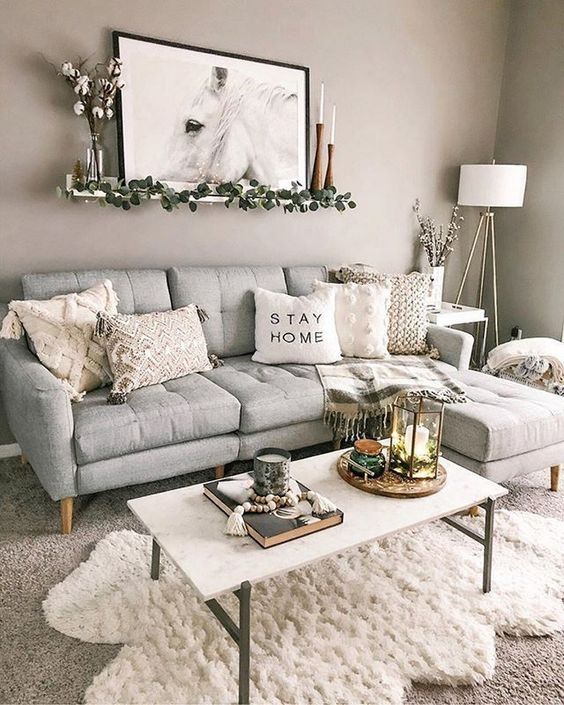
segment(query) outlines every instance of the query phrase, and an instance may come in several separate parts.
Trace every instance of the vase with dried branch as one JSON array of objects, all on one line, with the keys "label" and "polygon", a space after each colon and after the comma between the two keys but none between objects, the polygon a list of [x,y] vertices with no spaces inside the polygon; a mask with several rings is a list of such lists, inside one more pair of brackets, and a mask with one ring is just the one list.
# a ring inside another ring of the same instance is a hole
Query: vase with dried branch
[{"label": "vase with dried branch", "polygon": [[117,92],[122,89],[125,85],[121,77],[122,69],[122,63],[120,59],[112,57],[105,63],[99,63],[88,69],[85,60],[79,59],[75,67],[70,61],[63,62],[57,73],[62,76],[75,93],[77,99],[73,106],[73,110],[77,116],[84,116],[87,120],[90,132],[90,142],[86,157],[86,180],[100,182],[103,176],[103,154],[100,142],[100,138],[104,125],[114,116],[114,104]]},{"label": "vase with dried branch", "polygon": [[439,311],[441,308],[444,278],[444,272],[446,261],[452,251],[464,218],[459,213],[459,207],[456,203],[452,209],[450,220],[445,231],[443,224],[437,224],[433,218],[421,214],[420,205],[420,200],[416,199],[413,209],[417,218],[420,228],[419,241],[423,248],[429,264],[432,282],[428,308],[432,311]]}]

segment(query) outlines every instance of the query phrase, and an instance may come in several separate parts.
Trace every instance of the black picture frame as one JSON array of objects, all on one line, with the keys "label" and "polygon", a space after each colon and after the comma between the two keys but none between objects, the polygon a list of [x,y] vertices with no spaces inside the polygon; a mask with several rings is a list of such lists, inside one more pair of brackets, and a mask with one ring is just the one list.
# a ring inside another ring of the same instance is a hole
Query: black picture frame
[{"label": "black picture frame", "polygon": [[[202,47],[187,44],[118,30],[112,30],[113,55],[121,60],[120,41],[126,39],[180,49],[185,49],[189,51],[248,62],[268,65],[303,72],[304,94],[303,143],[305,147],[305,154],[303,154],[303,172],[299,181],[305,189],[309,183],[310,175],[310,79],[308,67],[296,64]],[[132,177],[127,172],[124,131],[126,127],[124,123],[123,98],[119,90],[116,96],[116,112],[119,179],[128,180]],[[147,176],[138,174],[137,177]]]}]

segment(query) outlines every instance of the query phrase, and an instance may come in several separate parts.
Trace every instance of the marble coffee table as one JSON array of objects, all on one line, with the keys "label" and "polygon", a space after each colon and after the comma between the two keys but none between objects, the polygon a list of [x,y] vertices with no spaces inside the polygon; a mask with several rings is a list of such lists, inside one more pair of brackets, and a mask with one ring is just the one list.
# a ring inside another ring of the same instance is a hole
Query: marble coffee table
[{"label": "marble coffee table", "polygon": [[[423,498],[396,499],[368,494],[352,487],[342,480],[336,471],[336,462],[343,451],[336,451],[291,463],[291,473],[294,478],[331,499],[344,513],[344,523],[265,550],[249,537],[240,538],[224,536],[226,516],[204,496],[201,484],[130,500],[127,505],[152,535],[151,577],[158,580],[161,549],[181,572],[239,647],[239,703],[249,703],[250,636],[251,632],[251,585],[361,545],[374,541],[440,518],[484,546],[482,589],[487,593],[491,588],[492,552],[495,500],[507,493],[506,489],[447,460],[441,461],[448,475],[445,487],[436,494]],[[481,535],[451,517],[455,514],[480,504],[486,510],[485,533]],[[217,600],[228,592],[234,592],[239,601],[239,622],[238,626]]]}]

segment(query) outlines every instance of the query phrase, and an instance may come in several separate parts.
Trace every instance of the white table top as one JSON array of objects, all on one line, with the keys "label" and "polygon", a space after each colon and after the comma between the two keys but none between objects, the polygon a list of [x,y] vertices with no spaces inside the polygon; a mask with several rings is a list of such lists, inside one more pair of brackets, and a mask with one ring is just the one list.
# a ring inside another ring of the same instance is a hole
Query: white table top
[{"label": "white table top", "polygon": [[331,499],[344,513],[344,523],[268,549],[261,548],[251,537],[230,537],[223,533],[227,517],[204,496],[201,484],[130,500],[127,505],[145,526],[171,561],[175,564],[205,601],[238,588],[243,581],[259,582],[354,547],[468,508],[490,498],[495,499],[506,494],[506,489],[445,459],[441,461],[447,472],[447,484],[437,494],[421,498],[397,499],[365,493],[347,484],[337,473],[336,462],[342,451],[337,451],[293,462],[290,471],[294,478]]},{"label": "white table top", "polygon": [[440,311],[432,312],[427,312],[427,317],[430,322],[438,325],[447,326],[460,324],[487,321],[484,309],[455,304],[446,302],[442,302]]}]

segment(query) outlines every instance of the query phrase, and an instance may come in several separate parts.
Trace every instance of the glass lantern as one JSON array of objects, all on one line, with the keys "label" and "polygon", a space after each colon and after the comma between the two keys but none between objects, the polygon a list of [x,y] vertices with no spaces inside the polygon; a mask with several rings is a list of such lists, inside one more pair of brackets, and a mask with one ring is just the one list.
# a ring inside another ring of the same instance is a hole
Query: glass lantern
[{"label": "glass lantern", "polygon": [[432,479],[437,478],[443,419],[443,402],[427,398],[414,393],[398,395],[393,405],[392,427],[388,465],[388,469],[393,471],[409,479]]}]

